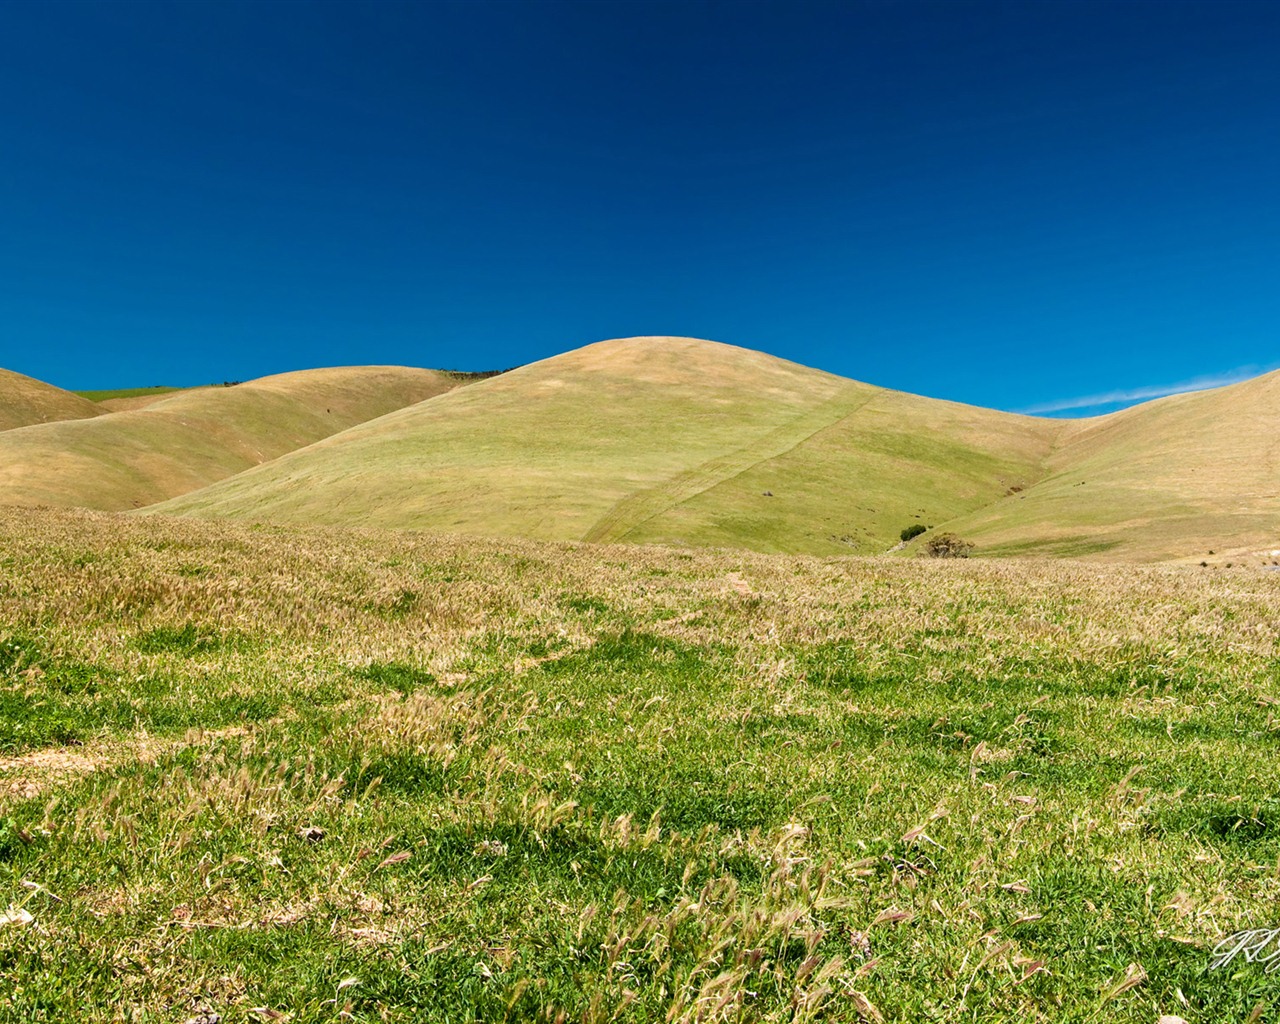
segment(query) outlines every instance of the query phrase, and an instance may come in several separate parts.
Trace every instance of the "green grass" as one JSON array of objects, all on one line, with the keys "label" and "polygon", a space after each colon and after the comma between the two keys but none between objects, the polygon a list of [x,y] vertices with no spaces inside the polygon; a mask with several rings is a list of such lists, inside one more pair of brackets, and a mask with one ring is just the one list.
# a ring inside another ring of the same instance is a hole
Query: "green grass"
[{"label": "green grass", "polygon": [[231,1021],[1104,1021],[1271,1019],[1280,996],[1274,977],[1250,966],[1207,972],[1208,947],[1235,927],[1273,925],[1280,864],[1280,594],[1273,574],[1069,564],[789,558],[292,530],[19,510],[0,513],[0,905],[34,920],[0,926],[0,1021],[187,1021],[206,1011]]},{"label": "green grass", "polygon": [[[160,627],[137,634],[128,646],[150,657],[102,665],[44,649],[44,639],[19,631],[0,634],[0,669],[12,684],[0,692],[0,753],[15,753],[51,745],[81,744],[127,731],[144,730],[150,732],[222,727],[271,718],[282,705],[282,696],[271,688],[259,662],[225,659],[215,668],[194,677],[176,666],[174,659],[206,658],[213,653],[255,648],[247,638],[221,637],[208,631],[196,631],[189,623],[182,628]],[[342,692],[322,694],[320,701],[333,702]],[[314,688],[303,700],[316,700]],[[333,690],[328,681],[321,690]]]},{"label": "green grass", "polygon": [[95,402],[101,402],[114,399],[158,396],[177,392],[186,389],[169,386],[149,386],[144,387],[116,389],[75,391],[74,393]]}]

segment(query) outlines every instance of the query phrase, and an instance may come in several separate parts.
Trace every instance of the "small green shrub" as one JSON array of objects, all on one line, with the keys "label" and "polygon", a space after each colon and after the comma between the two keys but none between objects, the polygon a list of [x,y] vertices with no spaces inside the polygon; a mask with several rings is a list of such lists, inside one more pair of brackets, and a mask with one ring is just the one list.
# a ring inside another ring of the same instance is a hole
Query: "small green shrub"
[{"label": "small green shrub", "polygon": [[925,546],[925,552],[929,557],[942,558],[967,558],[973,549],[975,545],[951,533],[944,533],[930,539]]},{"label": "small green shrub", "polygon": [[927,528],[925,525],[917,523],[903,529],[900,534],[901,541],[905,543],[926,532]]}]

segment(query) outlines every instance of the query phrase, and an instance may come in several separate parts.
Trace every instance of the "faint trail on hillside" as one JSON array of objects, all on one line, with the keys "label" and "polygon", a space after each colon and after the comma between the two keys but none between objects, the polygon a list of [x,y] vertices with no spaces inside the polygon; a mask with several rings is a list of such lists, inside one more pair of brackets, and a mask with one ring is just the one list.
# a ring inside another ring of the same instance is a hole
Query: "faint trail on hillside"
[{"label": "faint trail on hillside", "polygon": [[881,390],[853,382],[819,405],[756,439],[752,443],[677,474],[663,483],[636,492],[618,501],[582,537],[586,542],[607,543],[620,540],[629,532],[645,522],[738,475],[758,464],[783,455],[814,435],[846,418],[882,394]]}]

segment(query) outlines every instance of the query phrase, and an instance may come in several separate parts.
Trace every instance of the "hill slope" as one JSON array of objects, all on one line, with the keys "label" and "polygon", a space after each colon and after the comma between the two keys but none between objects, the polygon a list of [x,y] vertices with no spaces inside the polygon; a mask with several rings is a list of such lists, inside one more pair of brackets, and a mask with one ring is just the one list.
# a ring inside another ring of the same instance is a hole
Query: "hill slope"
[{"label": "hill slope", "polygon": [[301,371],[266,377],[235,386],[184,391],[150,403],[143,409],[111,413],[88,419],[28,426],[0,433],[0,503],[31,505],[42,504],[121,510],[152,504],[213,483],[353,425],[441,393],[457,385],[451,376],[435,371],[401,367],[352,367]]},{"label": "hill slope", "polygon": [[733,346],[682,338],[632,338],[599,343],[513,371],[368,423],[155,509],[167,513],[441,530],[550,539],[710,544],[817,553],[884,551],[906,524],[952,519],[994,502],[1012,486],[1031,484],[1066,425],[887,391]]},{"label": "hill slope", "polygon": [[35,424],[96,417],[104,411],[87,399],[30,377],[8,370],[0,369],[0,431]]},{"label": "hill slope", "polygon": [[977,543],[990,554],[1113,555],[1144,560],[1208,558],[1268,553],[1280,547],[1280,371],[1234,385],[1160,399],[1101,417],[1071,422],[1057,450],[1045,461],[1045,478],[1025,491],[947,525]]},{"label": "hill slope", "polygon": [[[103,410],[114,412],[141,409],[180,393],[198,389],[189,387],[151,386],[137,388],[115,389],[103,391],[84,391],[76,393],[91,400]],[[203,389],[217,385],[197,386]]]}]

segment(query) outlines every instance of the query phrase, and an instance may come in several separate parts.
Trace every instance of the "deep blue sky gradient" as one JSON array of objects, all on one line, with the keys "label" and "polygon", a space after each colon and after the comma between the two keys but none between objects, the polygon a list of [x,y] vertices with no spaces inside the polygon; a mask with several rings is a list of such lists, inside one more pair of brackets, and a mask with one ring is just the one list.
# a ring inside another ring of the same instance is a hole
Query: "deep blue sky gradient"
[{"label": "deep blue sky gradient", "polygon": [[388,363],[471,369],[508,367],[612,336],[679,333],[740,344],[884,386],[1013,410],[1260,371],[1280,361],[1280,3],[1267,3],[565,3],[0,3],[0,365],[72,388],[220,381],[318,365]]}]

